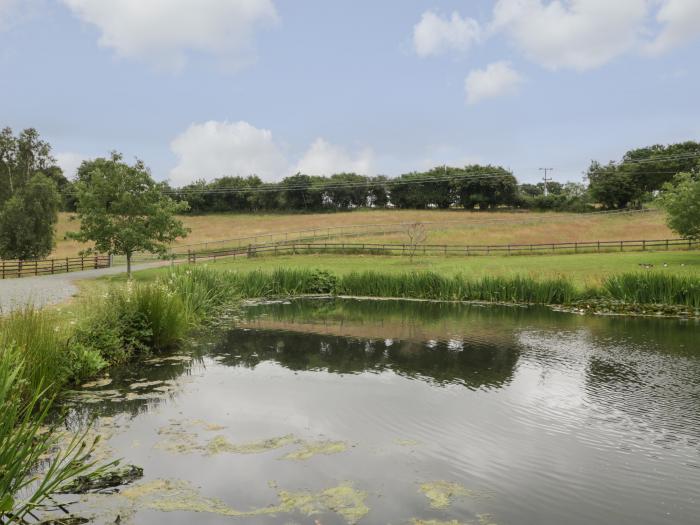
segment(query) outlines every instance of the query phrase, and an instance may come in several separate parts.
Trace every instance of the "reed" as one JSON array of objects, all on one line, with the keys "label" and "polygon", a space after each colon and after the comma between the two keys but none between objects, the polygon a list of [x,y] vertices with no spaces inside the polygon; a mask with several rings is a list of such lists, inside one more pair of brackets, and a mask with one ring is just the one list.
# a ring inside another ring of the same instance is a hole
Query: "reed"
[{"label": "reed", "polygon": [[700,277],[685,275],[666,274],[658,272],[642,272],[621,274],[610,276],[603,281],[603,291],[611,298],[623,302],[633,304],[649,304],[682,305],[700,309]]}]

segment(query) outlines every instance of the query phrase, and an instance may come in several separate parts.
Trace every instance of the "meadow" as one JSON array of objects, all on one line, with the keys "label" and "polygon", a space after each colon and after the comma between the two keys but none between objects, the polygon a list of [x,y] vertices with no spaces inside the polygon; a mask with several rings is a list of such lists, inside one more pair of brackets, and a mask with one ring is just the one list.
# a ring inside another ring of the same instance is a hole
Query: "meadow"
[{"label": "meadow", "polygon": [[[316,229],[316,238],[327,235],[328,228],[342,228],[346,234],[357,226],[358,234],[352,236],[353,242],[405,243],[408,236],[402,231],[382,232],[383,228],[372,228],[366,233],[368,225],[389,225],[388,230],[396,230],[398,225],[419,222],[425,223],[428,233],[427,244],[516,244],[621,240],[664,239],[678,237],[666,226],[664,214],[654,210],[646,213],[614,214],[580,214],[556,212],[505,211],[483,212],[457,210],[362,210],[305,214],[299,213],[280,213],[185,215],[180,218],[191,231],[186,239],[181,239],[173,245],[173,251],[186,251],[191,244],[197,250],[236,246],[238,242],[220,242],[226,240],[259,236],[258,242],[265,242],[264,237],[270,235],[277,239],[283,239],[285,232],[297,232]],[[74,257],[85,246],[66,237],[67,232],[77,230],[79,224],[67,213],[61,213],[57,227],[56,244],[52,257]],[[307,238],[315,234],[290,234],[290,239],[301,235]]]}]

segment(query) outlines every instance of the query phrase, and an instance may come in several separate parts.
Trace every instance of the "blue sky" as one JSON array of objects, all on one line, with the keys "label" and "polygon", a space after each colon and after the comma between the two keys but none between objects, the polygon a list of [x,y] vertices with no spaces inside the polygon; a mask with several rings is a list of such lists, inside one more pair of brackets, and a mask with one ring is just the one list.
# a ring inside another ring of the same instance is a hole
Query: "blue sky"
[{"label": "blue sky", "polygon": [[524,182],[540,178],[539,166],[555,167],[554,180],[580,180],[591,159],[617,160],[629,147],[700,139],[700,69],[700,1],[696,0],[452,0],[0,0],[0,125],[18,129],[34,126],[50,141],[61,164],[70,172],[81,159],[104,155],[115,149],[144,160],[158,179],[180,183],[227,174],[257,174],[274,181],[300,170],[319,174],[345,170],[392,175],[442,164],[491,163],[507,166]]}]

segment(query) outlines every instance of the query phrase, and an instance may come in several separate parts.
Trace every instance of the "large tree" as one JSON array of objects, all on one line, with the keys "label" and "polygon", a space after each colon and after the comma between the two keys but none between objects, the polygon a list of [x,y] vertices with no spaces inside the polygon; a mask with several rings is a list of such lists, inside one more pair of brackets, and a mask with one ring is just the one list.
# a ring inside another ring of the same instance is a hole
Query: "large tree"
[{"label": "large tree", "polygon": [[38,132],[33,128],[25,129],[15,137],[11,128],[7,127],[0,131],[0,205],[21,190],[31,179],[36,173],[41,172],[60,183],[58,179],[66,180],[56,165],[55,159],[51,155],[51,148],[48,142],[41,139]]},{"label": "large tree", "polygon": [[175,239],[186,236],[188,231],[174,215],[188,210],[187,202],[177,202],[163,193],[163,185],[155,183],[149,171],[141,161],[129,166],[118,153],[113,153],[109,159],[103,158],[83,163],[78,172],[79,178],[75,185],[78,196],[77,215],[80,220],[80,231],[69,234],[73,238],[85,242],[94,241],[94,248],[87,250],[127,256],[127,276],[131,277],[131,265],[133,254],[139,250],[164,255]]},{"label": "large tree", "polygon": [[36,173],[21,189],[13,194],[4,204],[0,210],[0,257],[6,259],[36,259],[46,257],[52,250],[54,246],[54,227],[58,218],[58,212],[61,201],[55,182],[41,173]]},{"label": "large tree", "polygon": [[676,176],[672,182],[665,185],[664,190],[660,197],[660,201],[668,214],[667,220],[669,227],[685,238],[699,240],[700,236],[700,174],[682,173]]}]

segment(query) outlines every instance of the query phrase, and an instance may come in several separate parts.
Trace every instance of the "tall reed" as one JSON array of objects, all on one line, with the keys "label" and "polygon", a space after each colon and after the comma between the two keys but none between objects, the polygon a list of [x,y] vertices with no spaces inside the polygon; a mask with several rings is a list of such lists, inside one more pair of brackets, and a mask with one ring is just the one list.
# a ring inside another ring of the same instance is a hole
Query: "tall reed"
[{"label": "tall reed", "polygon": [[700,277],[685,275],[677,275],[658,272],[638,272],[621,274],[610,276],[603,282],[603,290],[610,298],[632,304],[654,304],[681,305],[700,308]]}]

